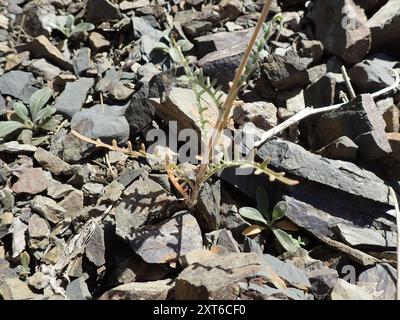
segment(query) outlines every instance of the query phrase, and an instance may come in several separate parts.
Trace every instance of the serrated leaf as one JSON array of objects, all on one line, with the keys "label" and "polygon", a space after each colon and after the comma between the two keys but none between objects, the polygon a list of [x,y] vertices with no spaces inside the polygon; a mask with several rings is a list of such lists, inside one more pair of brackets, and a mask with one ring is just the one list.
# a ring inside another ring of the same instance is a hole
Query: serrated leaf
[{"label": "serrated leaf", "polygon": [[288,208],[288,206],[286,202],[284,201],[279,201],[275,206],[272,213],[272,218],[271,222],[272,224],[284,217],[286,215]]},{"label": "serrated leaf", "polygon": [[239,214],[243,217],[247,219],[257,221],[262,223],[266,225],[268,225],[268,223],[263,216],[257,209],[249,207],[243,207],[239,209]]},{"label": "serrated leaf", "polygon": [[191,42],[185,39],[182,39],[176,42],[177,46],[179,46],[183,52],[190,51],[194,46]]},{"label": "serrated leaf", "polygon": [[34,93],[31,97],[29,103],[29,107],[32,121],[35,122],[37,121],[37,115],[40,110],[44,107],[49,100],[51,98],[52,94],[51,90],[47,87],[44,88],[39,90]]},{"label": "serrated leaf", "polygon": [[6,137],[6,136],[15,131],[19,129],[21,129],[25,127],[23,123],[16,121],[0,121],[0,138]]},{"label": "serrated leaf", "polygon": [[31,120],[29,118],[29,112],[25,105],[21,102],[17,102],[13,104],[13,108],[16,114],[23,122]]},{"label": "serrated leaf", "polygon": [[278,241],[286,251],[290,252],[294,252],[295,251],[299,248],[299,244],[298,243],[292,236],[288,234],[284,231],[279,229],[275,229],[275,228],[272,230],[275,236]]},{"label": "serrated leaf", "polygon": [[264,227],[257,225],[252,225],[245,229],[242,233],[242,235],[247,236],[251,236],[256,235],[260,233],[266,229],[266,227]]},{"label": "serrated leaf", "polygon": [[70,35],[81,33],[91,31],[95,29],[95,26],[93,24],[89,23],[82,22],[72,29],[72,31]]},{"label": "serrated leaf", "polygon": [[174,62],[179,63],[181,62],[181,56],[177,48],[172,47],[171,49],[170,47],[168,52],[171,58]]},{"label": "serrated leaf", "polygon": [[269,215],[269,199],[268,194],[264,188],[260,187],[258,187],[256,191],[256,194],[257,208],[264,216],[266,219],[271,220],[271,218]]}]

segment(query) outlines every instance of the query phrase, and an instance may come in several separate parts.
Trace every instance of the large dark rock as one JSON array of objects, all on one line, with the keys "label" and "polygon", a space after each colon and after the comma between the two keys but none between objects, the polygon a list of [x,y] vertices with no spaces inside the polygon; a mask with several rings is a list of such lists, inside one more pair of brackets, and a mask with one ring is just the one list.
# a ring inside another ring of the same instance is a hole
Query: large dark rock
[{"label": "large dark rock", "polygon": [[33,75],[31,73],[20,71],[10,71],[0,77],[0,93],[5,96],[11,96],[20,100],[28,104],[30,98],[35,91],[38,89],[32,86],[35,80]]},{"label": "large dark rock", "polygon": [[100,23],[105,21],[118,20],[122,17],[119,7],[108,0],[88,0],[86,10],[86,15],[87,21],[95,23]]},{"label": "large dark rock", "polygon": [[327,0],[320,0],[314,2],[311,14],[311,18],[315,25],[316,38],[322,42],[327,51],[340,57],[349,63],[358,63],[366,56],[369,51],[371,42],[371,36],[364,10],[354,4],[353,0],[339,0],[335,1]]}]

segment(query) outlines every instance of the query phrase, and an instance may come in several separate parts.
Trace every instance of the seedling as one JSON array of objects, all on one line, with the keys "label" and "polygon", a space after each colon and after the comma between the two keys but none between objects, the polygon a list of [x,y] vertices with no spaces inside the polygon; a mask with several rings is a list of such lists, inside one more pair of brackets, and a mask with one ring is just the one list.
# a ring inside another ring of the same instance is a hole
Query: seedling
[{"label": "seedling", "polygon": [[46,87],[36,92],[31,96],[28,107],[21,102],[15,102],[13,105],[13,112],[8,121],[0,121],[0,139],[18,130],[25,129],[29,129],[36,133],[40,130],[54,130],[58,125],[58,121],[51,116],[55,113],[55,108],[47,105],[48,102],[52,95],[52,93],[50,89]]},{"label": "seedling", "polygon": [[286,228],[294,230],[296,228],[287,223],[283,225],[282,220],[285,216],[289,207],[285,201],[278,202],[273,209],[272,212],[269,212],[269,206],[268,195],[264,188],[259,187],[256,192],[257,208],[247,207],[243,207],[239,209],[239,214],[246,219],[255,223],[251,225],[243,231],[243,235],[248,236],[256,235],[264,231],[272,231],[281,246],[287,251],[292,252],[297,250],[302,245],[306,244],[299,236],[298,239],[293,238],[290,234],[286,233],[282,228]]},{"label": "seedling", "polygon": [[30,265],[30,255],[25,251],[20,254],[20,258],[21,264],[19,267],[20,271],[19,272],[19,276],[20,274],[21,278],[25,279],[29,276],[30,272],[29,263]]},{"label": "seedling", "polygon": [[42,23],[44,27],[53,30],[57,30],[64,34],[64,36],[68,39],[75,35],[86,32],[91,31],[95,29],[94,25],[90,23],[82,22],[75,26],[75,18],[73,15],[61,16],[57,16],[53,14],[48,14],[42,18]]}]

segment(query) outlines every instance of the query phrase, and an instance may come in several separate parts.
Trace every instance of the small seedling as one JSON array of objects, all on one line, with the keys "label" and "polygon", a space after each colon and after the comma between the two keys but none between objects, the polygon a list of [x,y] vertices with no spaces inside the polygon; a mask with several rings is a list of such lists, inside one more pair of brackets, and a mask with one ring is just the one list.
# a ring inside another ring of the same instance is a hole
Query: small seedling
[{"label": "small seedling", "polygon": [[257,208],[247,207],[240,208],[239,212],[242,217],[256,223],[251,225],[243,231],[243,235],[248,236],[256,235],[266,230],[268,231],[272,231],[281,246],[287,251],[292,252],[297,250],[301,245],[305,245],[305,243],[299,236],[297,240],[280,228],[285,225],[281,223],[287,212],[288,206],[285,201],[278,202],[271,213],[269,210],[269,204],[268,195],[264,188],[259,187],[256,192]]},{"label": "small seedling", "polygon": [[53,94],[50,89],[46,87],[36,92],[31,96],[28,107],[21,102],[17,102],[13,104],[13,112],[8,121],[0,121],[0,139],[18,130],[25,129],[30,129],[35,133],[42,129],[43,130],[55,130],[58,125],[58,121],[51,116],[55,113],[55,108],[47,105],[47,103]]},{"label": "small seedling", "polygon": [[68,39],[73,36],[82,33],[94,30],[95,26],[90,23],[82,22],[75,26],[75,18],[73,15],[61,16],[57,16],[53,14],[48,14],[42,18],[42,23],[44,27],[52,30],[57,30],[64,34],[64,36]]},{"label": "small seedling", "polygon": [[29,263],[30,265],[30,255],[25,251],[20,254],[20,258],[21,264],[19,267],[20,271],[19,270],[19,275],[24,279],[25,279],[29,276],[30,272]]}]

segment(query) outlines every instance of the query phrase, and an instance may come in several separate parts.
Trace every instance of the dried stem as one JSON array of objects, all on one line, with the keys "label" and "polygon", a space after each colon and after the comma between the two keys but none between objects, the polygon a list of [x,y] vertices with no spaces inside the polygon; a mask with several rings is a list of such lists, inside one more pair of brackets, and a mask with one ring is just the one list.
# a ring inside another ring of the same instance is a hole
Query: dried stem
[{"label": "dried stem", "polygon": [[397,273],[397,283],[396,300],[400,300],[400,213],[398,199],[397,199],[395,191],[390,186],[389,191],[390,189],[390,194],[394,201],[394,204],[396,216],[397,236],[397,267],[396,265]]},{"label": "dried stem", "polygon": [[356,95],[353,87],[351,83],[351,81],[347,73],[345,66],[342,66],[341,68],[342,74],[349,92],[350,96],[350,100],[352,100],[356,98]]},{"label": "dried stem", "polygon": [[[326,113],[337,109],[347,103],[342,103],[334,105],[315,109],[309,107],[301,111],[292,117],[283,122],[277,126],[265,132],[261,135],[260,140],[256,142],[255,147],[259,147],[267,140],[280,133],[288,128],[293,125],[310,116],[322,113]],[[397,88],[400,84],[400,78],[395,70],[391,70],[395,75],[395,82],[391,86],[381,90],[370,95],[374,98],[378,97],[387,93]]]}]

